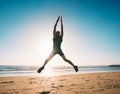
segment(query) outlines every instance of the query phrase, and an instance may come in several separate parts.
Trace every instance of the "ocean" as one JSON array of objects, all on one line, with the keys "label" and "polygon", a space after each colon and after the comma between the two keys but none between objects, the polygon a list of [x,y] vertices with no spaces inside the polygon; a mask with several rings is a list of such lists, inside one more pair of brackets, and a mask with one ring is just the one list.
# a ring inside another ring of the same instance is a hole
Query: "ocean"
[{"label": "ocean", "polygon": [[17,76],[56,76],[63,75],[74,74],[78,74],[93,73],[108,72],[120,72],[120,65],[102,66],[79,66],[79,71],[76,73],[73,68],[72,66],[62,66],[58,67],[46,66],[44,70],[40,73],[37,73],[37,69],[40,67],[36,66],[22,66],[18,65],[20,66],[12,65],[0,65],[0,77],[8,77],[12,76],[10,77]]}]

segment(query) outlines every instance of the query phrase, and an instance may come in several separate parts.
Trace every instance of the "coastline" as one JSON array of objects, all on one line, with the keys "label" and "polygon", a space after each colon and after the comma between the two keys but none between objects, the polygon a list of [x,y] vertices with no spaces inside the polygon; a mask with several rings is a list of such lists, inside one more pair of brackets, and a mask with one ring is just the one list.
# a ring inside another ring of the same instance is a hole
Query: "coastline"
[{"label": "coastline", "polygon": [[[72,66],[63,66],[55,67],[47,66],[43,72],[39,74],[37,72],[37,68],[38,70],[39,66],[26,66],[28,65],[24,66],[12,65],[11,66],[7,65],[1,65],[0,68],[0,77],[11,77],[15,76],[13,77],[18,76],[38,76],[36,75],[45,76],[49,76],[47,75],[52,76],[50,75],[54,76],[67,75],[67,74],[69,75],[76,74],[76,73],[73,68]],[[79,68],[79,70],[77,74],[81,74],[96,73],[111,72],[120,72],[120,67],[118,65],[114,66],[116,65],[107,66],[109,65],[103,66],[99,66],[99,65],[97,66],[78,66]]]},{"label": "coastline", "polygon": [[7,77],[0,77],[0,94],[12,94],[10,93],[17,94],[120,94],[120,72],[106,72],[104,73],[97,73],[81,74],[77,74],[57,76],[53,76],[47,77],[48,76],[43,77],[39,76],[25,76]]}]

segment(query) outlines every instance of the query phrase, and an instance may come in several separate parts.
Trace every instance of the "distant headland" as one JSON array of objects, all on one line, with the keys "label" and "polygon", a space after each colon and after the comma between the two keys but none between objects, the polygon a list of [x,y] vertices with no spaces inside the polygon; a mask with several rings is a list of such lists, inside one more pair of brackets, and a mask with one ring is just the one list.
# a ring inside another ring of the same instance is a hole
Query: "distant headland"
[{"label": "distant headland", "polygon": [[109,67],[120,67],[120,65],[109,65]]}]

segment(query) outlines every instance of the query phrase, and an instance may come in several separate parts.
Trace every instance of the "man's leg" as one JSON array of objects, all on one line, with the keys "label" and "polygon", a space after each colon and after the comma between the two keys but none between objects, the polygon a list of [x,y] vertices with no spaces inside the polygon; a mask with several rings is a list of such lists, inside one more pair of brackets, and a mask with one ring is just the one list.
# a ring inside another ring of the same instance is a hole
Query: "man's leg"
[{"label": "man's leg", "polygon": [[44,65],[42,66],[44,66],[56,55],[52,52],[49,56],[45,61]]},{"label": "man's leg", "polygon": [[66,58],[64,54],[63,55],[59,55],[63,58],[63,60],[67,62],[74,67],[75,71],[78,72],[78,67],[74,65],[71,61]]},{"label": "man's leg", "polygon": [[42,67],[38,69],[38,73],[39,73],[43,70],[45,66],[52,58],[55,54],[52,52],[49,56],[45,61],[43,66]]}]

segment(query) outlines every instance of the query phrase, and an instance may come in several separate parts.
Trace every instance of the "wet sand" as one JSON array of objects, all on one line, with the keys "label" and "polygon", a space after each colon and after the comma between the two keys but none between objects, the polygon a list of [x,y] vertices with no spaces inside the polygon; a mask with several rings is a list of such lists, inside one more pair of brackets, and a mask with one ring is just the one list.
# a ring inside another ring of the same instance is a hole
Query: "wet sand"
[{"label": "wet sand", "polygon": [[82,74],[71,75],[55,76],[47,77],[33,76],[29,76],[11,77],[0,77],[0,94],[120,94],[120,72],[116,72],[110,73],[110,72],[108,73],[100,73]]}]

